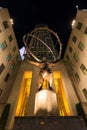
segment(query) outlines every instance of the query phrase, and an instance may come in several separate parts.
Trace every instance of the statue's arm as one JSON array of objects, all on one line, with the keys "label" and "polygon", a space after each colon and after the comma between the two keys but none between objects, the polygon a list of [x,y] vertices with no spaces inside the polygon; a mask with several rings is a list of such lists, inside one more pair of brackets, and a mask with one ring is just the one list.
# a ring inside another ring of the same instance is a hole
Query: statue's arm
[{"label": "statue's arm", "polygon": [[34,61],[28,60],[27,60],[29,63],[34,65],[38,67],[40,66],[40,63]]},{"label": "statue's arm", "polygon": [[59,59],[55,61],[49,63],[49,67],[54,67],[59,61]]}]

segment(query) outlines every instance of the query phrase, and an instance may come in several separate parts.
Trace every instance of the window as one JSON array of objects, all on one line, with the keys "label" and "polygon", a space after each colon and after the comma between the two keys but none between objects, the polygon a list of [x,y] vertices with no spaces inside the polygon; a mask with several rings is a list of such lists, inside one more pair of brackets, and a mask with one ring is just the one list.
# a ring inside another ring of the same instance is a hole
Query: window
[{"label": "window", "polygon": [[76,28],[80,30],[82,26],[82,24],[83,23],[79,22],[78,21],[77,26]]},{"label": "window", "polygon": [[70,65],[71,69],[74,69],[74,66],[72,62],[70,62]]},{"label": "window", "polygon": [[77,63],[79,59],[79,58],[77,54],[75,53],[74,52],[73,58],[74,58]]},{"label": "window", "polygon": [[0,75],[2,73],[5,68],[5,65],[2,63],[0,66]]},{"label": "window", "polygon": [[2,89],[0,87],[0,97],[2,93]]},{"label": "window", "polygon": [[13,50],[14,53],[16,51],[16,47],[14,45]]},{"label": "window", "polygon": [[81,64],[80,68],[85,75],[87,73],[87,69],[84,64]]},{"label": "window", "polygon": [[77,39],[76,36],[73,36],[72,41],[75,43]]},{"label": "window", "polygon": [[4,80],[6,81],[4,82],[7,82],[9,78],[10,74],[8,72],[7,74]]},{"label": "window", "polygon": [[87,91],[85,87],[82,91],[86,99],[87,99]]},{"label": "window", "polygon": [[4,42],[0,44],[0,47],[3,51],[7,46],[6,41],[4,41]]},{"label": "window", "polygon": [[10,61],[11,58],[11,56],[12,58],[11,53],[9,53],[6,58],[8,62],[9,61]]},{"label": "window", "polygon": [[69,46],[69,52],[72,52],[73,50],[71,46]]},{"label": "window", "polygon": [[80,78],[77,72],[76,71],[75,76],[76,80],[79,82],[80,82]]},{"label": "window", "polygon": [[84,33],[87,34],[87,28],[86,26]]},{"label": "window", "polygon": [[83,50],[85,47],[85,46],[80,40],[78,47],[82,52]]},{"label": "window", "polygon": [[67,61],[69,61],[69,56],[67,54],[66,57]]},{"label": "window", "polygon": [[4,21],[3,24],[5,29],[7,29],[9,26],[7,21]]},{"label": "window", "polygon": [[12,63],[11,66],[12,71],[15,67],[15,63]]},{"label": "window", "polygon": [[13,40],[12,34],[11,36],[10,34],[8,38],[10,42]]},{"label": "window", "polygon": [[19,61],[21,60],[21,57],[19,53],[18,53],[16,57],[16,60]]}]

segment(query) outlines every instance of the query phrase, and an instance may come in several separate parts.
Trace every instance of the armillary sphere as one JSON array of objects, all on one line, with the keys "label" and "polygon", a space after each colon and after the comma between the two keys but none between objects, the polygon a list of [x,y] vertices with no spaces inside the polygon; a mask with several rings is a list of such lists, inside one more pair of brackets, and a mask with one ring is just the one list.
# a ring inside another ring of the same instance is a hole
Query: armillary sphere
[{"label": "armillary sphere", "polygon": [[[31,49],[32,47],[30,45],[31,39],[35,39],[45,46],[46,48],[47,46],[48,51],[52,54],[53,58],[53,62],[60,60],[62,51],[62,45],[58,35],[57,34],[57,33],[47,27],[40,27],[38,28],[38,27],[34,29],[34,30],[27,34],[23,36],[23,41],[25,45],[26,52],[29,59],[32,59],[29,57],[33,57],[35,61],[40,62],[42,62],[42,59],[38,58],[32,51]],[[55,48],[56,52],[57,50],[57,56],[55,56],[54,51],[50,48],[46,42],[41,39],[37,34],[37,36],[35,35],[37,31],[48,31],[52,36],[53,34],[53,38],[54,36],[56,40],[54,42],[55,46],[54,44]]]}]

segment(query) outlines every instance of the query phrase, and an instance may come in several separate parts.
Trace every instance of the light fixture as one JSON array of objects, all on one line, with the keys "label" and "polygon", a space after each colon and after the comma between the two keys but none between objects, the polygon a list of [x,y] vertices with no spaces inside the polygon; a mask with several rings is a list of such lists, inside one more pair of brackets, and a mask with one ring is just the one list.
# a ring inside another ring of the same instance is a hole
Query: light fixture
[{"label": "light fixture", "polygon": [[13,25],[14,24],[13,19],[10,19],[11,24]]},{"label": "light fixture", "polygon": [[72,23],[72,28],[73,28],[75,24],[75,20],[73,20]]}]

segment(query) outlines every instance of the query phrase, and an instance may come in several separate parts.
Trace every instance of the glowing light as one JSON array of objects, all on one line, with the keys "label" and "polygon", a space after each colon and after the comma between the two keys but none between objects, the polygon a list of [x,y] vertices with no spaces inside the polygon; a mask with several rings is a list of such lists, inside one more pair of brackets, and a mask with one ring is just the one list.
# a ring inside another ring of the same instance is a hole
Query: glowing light
[{"label": "glowing light", "polygon": [[75,24],[75,20],[73,20],[72,23],[72,28],[73,28]]},{"label": "glowing light", "polygon": [[25,71],[23,77],[23,79],[21,84],[21,88],[20,92],[17,106],[15,115],[18,116],[24,116],[25,114],[26,106],[27,100],[26,100],[30,93],[31,82],[32,76],[32,72],[30,71]]},{"label": "glowing light", "polygon": [[13,19],[10,19],[11,24],[13,25],[14,24]]},{"label": "glowing light", "polygon": [[41,121],[40,123],[41,125],[45,124],[45,122]]}]

